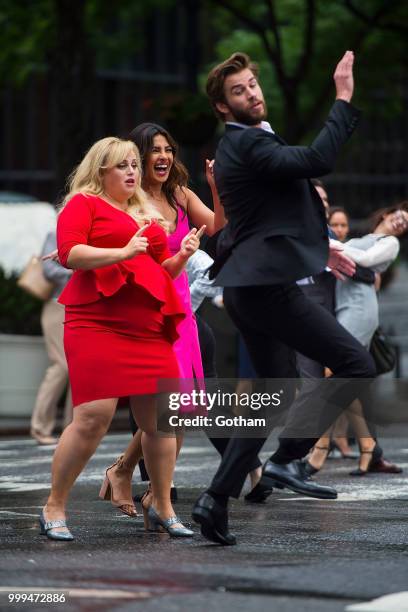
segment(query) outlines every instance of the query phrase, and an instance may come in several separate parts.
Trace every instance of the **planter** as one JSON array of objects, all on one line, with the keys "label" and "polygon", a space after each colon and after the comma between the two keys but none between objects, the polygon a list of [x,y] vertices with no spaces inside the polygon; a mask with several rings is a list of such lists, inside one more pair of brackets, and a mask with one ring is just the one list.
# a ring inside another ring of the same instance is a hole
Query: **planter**
[{"label": "planter", "polygon": [[37,336],[29,336],[0,334],[0,417],[27,417],[31,416],[37,392],[49,362],[47,356],[43,337]]}]

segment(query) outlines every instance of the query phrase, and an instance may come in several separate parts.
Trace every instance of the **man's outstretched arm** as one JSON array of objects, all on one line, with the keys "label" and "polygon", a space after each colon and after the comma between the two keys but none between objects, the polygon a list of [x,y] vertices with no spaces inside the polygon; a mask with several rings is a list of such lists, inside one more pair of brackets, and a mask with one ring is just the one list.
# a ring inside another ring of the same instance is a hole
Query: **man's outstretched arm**
[{"label": "man's outstretched arm", "polygon": [[334,78],[336,89],[336,99],[323,128],[310,146],[289,146],[283,145],[275,138],[261,129],[248,129],[243,132],[240,145],[244,156],[251,169],[265,177],[286,179],[311,178],[321,176],[331,171],[335,164],[340,148],[348,139],[356,127],[360,112],[350,105],[354,89],[353,68],[354,54],[348,50],[338,64],[334,73]]}]

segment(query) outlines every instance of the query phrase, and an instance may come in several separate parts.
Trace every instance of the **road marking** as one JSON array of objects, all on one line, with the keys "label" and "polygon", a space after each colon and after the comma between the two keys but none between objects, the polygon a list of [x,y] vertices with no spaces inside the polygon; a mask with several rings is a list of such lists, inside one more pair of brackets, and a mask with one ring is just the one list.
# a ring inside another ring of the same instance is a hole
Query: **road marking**
[{"label": "road marking", "polygon": [[71,597],[91,598],[106,599],[145,599],[151,597],[151,593],[144,591],[137,592],[116,590],[83,589],[70,589],[67,594]]},{"label": "road marking", "polygon": [[346,612],[408,612],[408,591],[402,592],[392,593],[370,601],[357,604],[348,605],[345,609]]},{"label": "road marking", "polygon": [[8,490],[18,492],[27,492],[46,489],[50,489],[50,483],[41,483],[10,481],[8,482],[0,481],[0,490]]}]

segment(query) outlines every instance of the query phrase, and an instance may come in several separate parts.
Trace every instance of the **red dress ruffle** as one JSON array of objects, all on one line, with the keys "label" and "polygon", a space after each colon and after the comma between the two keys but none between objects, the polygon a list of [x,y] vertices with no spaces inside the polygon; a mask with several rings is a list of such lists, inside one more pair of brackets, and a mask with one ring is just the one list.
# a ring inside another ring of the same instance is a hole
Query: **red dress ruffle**
[{"label": "red dress ruffle", "polygon": [[175,342],[179,336],[177,329],[179,322],[186,317],[185,311],[171,278],[161,266],[151,266],[151,259],[149,255],[141,254],[137,258],[102,268],[91,270],[78,270],[74,272],[73,277],[62,292],[58,301],[66,306],[74,306],[90,304],[104,298],[111,297],[123,287],[129,285],[142,288],[160,303],[160,311],[164,317],[170,317],[166,328],[170,342]]},{"label": "red dress ruffle", "polygon": [[[168,389],[162,381],[179,378],[179,368],[171,345],[178,337],[177,326],[185,316],[184,308],[175,289],[173,281],[161,263],[171,255],[168,250],[166,233],[154,222],[143,233],[149,242],[148,252],[122,262],[91,270],[76,270],[58,300],[66,307],[64,340],[74,405],[98,399],[152,393]],[[66,205],[59,218],[57,230],[58,247],[61,263],[66,264],[71,249],[76,243],[105,248],[120,248],[126,245],[138,229],[136,221],[129,215],[97,197],[78,194]]]}]

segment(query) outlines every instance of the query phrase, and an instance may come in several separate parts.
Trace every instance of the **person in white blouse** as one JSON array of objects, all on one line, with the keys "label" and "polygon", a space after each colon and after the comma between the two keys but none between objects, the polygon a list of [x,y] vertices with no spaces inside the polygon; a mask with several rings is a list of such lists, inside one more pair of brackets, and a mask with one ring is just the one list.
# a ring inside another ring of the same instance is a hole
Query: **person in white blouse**
[{"label": "person in white blouse", "polygon": [[[383,273],[395,260],[399,252],[400,247],[398,237],[404,234],[408,228],[408,213],[402,206],[407,203],[391,207],[377,213],[375,217],[373,232],[359,238],[351,239],[343,245],[345,254],[358,264],[379,273]],[[336,316],[339,322],[364,345],[368,348],[374,333],[379,323],[377,295],[374,286],[355,282],[350,279],[343,282],[338,282],[336,288]]]},{"label": "person in white blouse", "polygon": [[[343,252],[357,264],[381,274],[397,259],[400,246],[398,238],[408,231],[408,200],[395,205],[378,211],[373,215],[372,232],[360,238],[355,238],[343,243],[338,243],[339,248],[343,248]],[[379,322],[379,311],[377,295],[374,285],[354,281],[350,279],[336,282],[336,318],[348,331],[368,349]],[[350,473],[356,476],[363,476],[368,472],[391,473],[400,473],[401,469],[385,460],[382,455],[382,450],[371,435],[359,403],[354,401],[348,412],[359,441],[360,451],[359,468]],[[329,451],[329,439],[326,434],[316,444],[307,462],[310,473],[314,473],[323,467]]]}]

